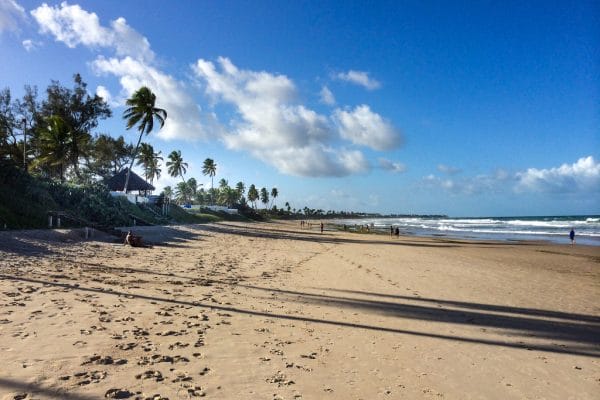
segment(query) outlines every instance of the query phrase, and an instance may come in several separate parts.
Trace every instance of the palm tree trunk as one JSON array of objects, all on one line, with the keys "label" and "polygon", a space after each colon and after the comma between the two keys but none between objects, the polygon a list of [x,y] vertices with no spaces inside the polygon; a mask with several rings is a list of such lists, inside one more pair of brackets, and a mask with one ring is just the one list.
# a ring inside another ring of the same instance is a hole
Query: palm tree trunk
[{"label": "palm tree trunk", "polygon": [[127,190],[130,177],[131,170],[137,154],[139,146],[141,142],[143,134],[143,130],[140,134],[137,144],[135,148],[129,168],[126,177],[125,185],[124,186],[124,192],[127,193]]}]

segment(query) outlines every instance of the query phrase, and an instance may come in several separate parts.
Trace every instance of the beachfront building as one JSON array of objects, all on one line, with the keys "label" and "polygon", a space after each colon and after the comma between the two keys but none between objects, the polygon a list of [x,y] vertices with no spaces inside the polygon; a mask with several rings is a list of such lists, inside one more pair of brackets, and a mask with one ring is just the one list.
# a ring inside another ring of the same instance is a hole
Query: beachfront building
[{"label": "beachfront building", "polygon": [[124,192],[125,180],[129,168],[125,168],[105,182],[109,188],[112,196],[124,196],[131,202],[135,204],[140,203],[150,203],[156,196],[149,196],[155,189],[155,187],[142,178],[133,171],[130,174],[127,192]]}]

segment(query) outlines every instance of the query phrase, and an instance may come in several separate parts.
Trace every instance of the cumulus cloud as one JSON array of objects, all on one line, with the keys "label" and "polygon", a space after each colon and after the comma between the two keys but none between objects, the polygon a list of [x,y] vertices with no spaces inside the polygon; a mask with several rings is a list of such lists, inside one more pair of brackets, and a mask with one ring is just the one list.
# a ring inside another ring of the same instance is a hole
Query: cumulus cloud
[{"label": "cumulus cloud", "polygon": [[[86,11],[78,5],[70,5],[64,2],[57,6],[51,7],[45,3],[31,12],[40,27],[40,32],[53,35],[56,40],[71,48],[81,45],[93,49],[106,49],[114,51],[114,57],[99,56],[90,64],[97,74],[109,74],[118,78],[122,88],[119,98],[126,98],[142,86],[148,86],[157,96],[157,106],[167,110],[168,117],[163,129],[156,132],[157,136],[165,140],[174,139],[190,140],[208,137],[208,131],[218,134],[220,129],[211,115],[201,115],[200,110],[182,82],[165,73],[155,66],[153,62],[155,55],[145,37],[129,26],[124,18],[118,18],[110,23],[110,26],[103,26],[95,13]],[[113,98],[105,87],[98,87],[98,94],[115,106],[124,103]],[[206,128],[209,124],[211,129]]]},{"label": "cumulus cloud", "polygon": [[564,164],[558,167],[546,169],[529,168],[526,171],[517,173],[518,183],[516,189],[520,191],[547,192],[562,193],[585,192],[595,192],[600,190],[600,164],[591,156],[581,158],[573,164]]},{"label": "cumulus cloud", "polygon": [[0,35],[4,32],[19,32],[19,26],[26,18],[25,9],[14,0],[4,0],[0,2]]},{"label": "cumulus cloud", "polygon": [[[103,86],[97,87],[97,93],[113,104],[120,104],[142,85],[148,86],[157,96],[157,106],[167,110],[168,116],[164,128],[154,134],[163,139],[193,139],[213,137],[221,139],[229,148],[248,152],[260,160],[274,166],[283,173],[301,176],[341,176],[368,171],[371,166],[364,155],[356,146],[368,146],[374,149],[385,150],[399,145],[399,135],[390,123],[364,105],[351,110],[336,110],[334,115],[323,115],[300,103],[294,82],[285,75],[239,69],[228,58],[219,58],[216,64],[200,59],[191,68],[215,106],[218,102],[232,107],[234,111],[226,131],[219,123],[215,114],[202,111],[192,97],[188,85],[161,70],[154,61],[155,56],[147,39],[127,24],[125,18],[118,18],[104,26],[96,14],[85,10],[79,6],[63,2],[57,6],[42,5],[31,12],[42,33],[50,35],[70,48],[81,46],[103,53],[89,64],[98,75],[112,75],[120,81],[121,92],[113,95]],[[379,87],[379,83],[369,78],[366,73],[351,71],[339,77],[372,89]],[[336,99],[325,86],[321,92],[321,100],[333,105]]]},{"label": "cumulus cloud", "polygon": [[438,164],[437,169],[439,172],[444,173],[449,175],[453,175],[462,172],[462,170],[460,168],[449,166],[442,164]]},{"label": "cumulus cloud", "polygon": [[344,73],[339,73],[334,77],[340,80],[352,83],[363,87],[369,90],[374,90],[380,88],[381,84],[377,80],[370,78],[367,72],[351,70]]},{"label": "cumulus cloud", "polygon": [[356,144],[367,146],[376,150],[390,150],[398,147],[401,143],[401,138],[400,134],[393,126],[390,122],[385,120],[378,114],[371,111],[368,105],[360,105],[351,110],[345,110],[337,109],[334,113],[334,119],[339,128],[342,137]]},{"label": "cumulus cloud", "polygon": [[423,178],[422,182],[428,187],[441,188],[453,194],[472,195],[483,193],[504,193],[510,191],[517,193],[552,193],[556,194],[591,193],[600,192],[600,164],[591,156],[581,158],[572,164],[564,164],[558,167],[544,169],[532,168],[516,173],[510,173],[500,168],[492,173],[458,179],[442,178],[432,174]]},{"label": "cumulus cloud", "polygon": [[392,161],[384,158],[379,158],[378,162],[381,169],[395,173],[401,173],[406,171],[406,167],[403,163],[395,162]]},{"label": "cumulus cloud", "polygon": [[229,59],[221,57],[216,64],[200,58],[194,66],[194,71],[199,79],[204,83],[206,92],[214,101],[230,104],[235,108],[239,118],[232,122],[233,127],[232,131],[224,135],[224,141],[229,148],[248,151],[257,158],[276,167],[280,171],[288,174],[300,176],[342,176],[368,170],[369,165],[361,151],[335,148],[328,143],[334,138],[335,132],[328,118],[298,103],[295,85],[288,77],[261,71],[240,70]]},{"label": "cumulus cloud", "polygon": [[336,102],[335,98],[333,94],[327,86],[323,86],[320,92],[320,99],[321,103],[328,105],[334,105]]},{"label": "cumulus cloud", "polygon": [[129,26],[124,18],[119,18],[111,22],[111,27],[105,27],[101,25],[97,14],[84,10],[78,5],[70,5],[66,2],[62,2],[59,6],[50,7],[45,3],[30,12],[39,25],[41,33],[50,34],[54,36],[56,40],[64,43],[72,49],[80,45],[92,48],[112,48],[118,56],[129,56],[146,61],[150,61],[154,58],[154,54],[147,39]]},{"label": "cumulus cloud", "polygon": [[134,92],[142,86],[147,86],[157,95],[157,107],[167,109],[168,117],[163,128],[156,132],[157,136],[165,140],[178,139],[190,140],[197,139],[203,139],[208,137],[208,129],[204,126],[214,121],[209,115],[201,115],[199,109],[182,84],[171,76],[151,66],[127,56],[123,59],[98,57],[91,65],[98,74],[111,74],[119,78],[125,97],[129,97]]}]

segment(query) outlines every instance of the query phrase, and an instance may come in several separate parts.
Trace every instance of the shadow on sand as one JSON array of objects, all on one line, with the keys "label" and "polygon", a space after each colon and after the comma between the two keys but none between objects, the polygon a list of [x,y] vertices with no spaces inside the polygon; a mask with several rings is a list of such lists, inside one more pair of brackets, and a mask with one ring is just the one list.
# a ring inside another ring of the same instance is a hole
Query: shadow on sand
[{"label": "shadow on sand", "polygon": [[[508,329],[514,341],[503,341],[443,334],[356,323],[251,310],[238,307],[182,300],[139,294],[132,292],[93,288],[32,278],[0,275],[0,279],[4,279],[58,287],[78,291],[98,293],[109,296],[126,296],[143,300],[182,305],[257,316],[367,330],[448,340],[486,345],[595,357],[600,356],[600,330],[598,324],[587,322],[578,323],[543,320],[527,317],[526,309],[519,309],[524,316],[511,316],[462,310],[441,309],[437,307],[358,299],[270,289],[247,285],[248,288],[277,292],[286,297],[286,301],[303,302],[380,313],[401,318],[443,323],[467,324],[482,327]],[[560,341],[564,344],[538,344],[526,343],[520,340],[532,337]],[[478,304],[462,303],[466,307],[478,308]],[[583,321],[595,318],[591,316],[584,316]],[[213,281],[228,284],[232,284],[228,282]],[[563,342],[570,342],[569,346]]]},{"label": "shadow on sand", "polygon": [[[15,380],[0,377],[0,387],[7,388],[12,391],[23,392],[29,392],[57,399],[68,400],[97,400],[99,396],[91,396],[80,394],[54,390],[50,388],[46,388],[38,384],[32,383],[27,383]],[[23,398],[30,398],[28,396]]]}]

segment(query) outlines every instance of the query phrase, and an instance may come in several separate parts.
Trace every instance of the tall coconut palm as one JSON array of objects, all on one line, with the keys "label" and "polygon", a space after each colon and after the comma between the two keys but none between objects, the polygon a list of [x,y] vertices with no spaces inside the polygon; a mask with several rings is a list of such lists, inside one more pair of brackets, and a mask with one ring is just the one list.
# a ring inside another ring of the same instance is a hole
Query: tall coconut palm
[{"label": "tall coconut palm", "polygon": [[245,192],[245,187],[244,183],[240,181],[236,185],[236,191],[238,195],[238,197],[237,201],[241,202]]},{"label": "tall coconut palm", "polygon": [[269,201],[269,194],[267,190],[263,187],[260,192],[260,198],[261,202],[265,205],[265,209],[266,208]]},{"label": "tall coconut palm", "polygon": [[[217,166],[213,159],[208,158],[204,160],[202,171],[205,176],[207,175],[211,177],[211,192],[214,192],[214,184],[213,179],[216,174],[216,170]],[[211,200],[214,204],[214,200],[212,194],[211,193]]]},{"label": "tall coconut palm", "polygon": [[153,147],[149,144],[145,143],[141,143],[139,150],[139,155],[137,165],[142,165],[144,172],[146,180],[148,180],[152,183],[155,178],[159,178],[162,171],[159,167],[159,162],[164,159],[160,156],[161,152],[155,153]]},{"label": "tall coconut palm", "polygon": [[251,184],[248,190],[248,199],[253,205],[254,209],[256,209],[256,201],[259,197],[259,193],[254,184]]},{"label": "tall coconut palm", "polygon": [[187,171],[188,164],[183,161],[180,150],[174,150],[168,156],[169,160],[166,164],[169,174],[173,177],[181,176],[183,182],[186,182],[183,176]]},{"label": "tall coconut palm", "polygon": [[159,150],[159,153],[155,153],[153,159],[152,157],[151,162],[148,166],[147,173],[149,180],[150,178],[150,183],[153,183],[154,179],[159,179],[162,171],[159,166],[159,160],[161,161],[163,160],[161,156],[160,157],[161,152]]},{"label": "tall coconut palm", "polygon": [[187,183],[187,182],[184,181],[177,184],[175,193],[176,197],[176,200],[181,204],[188,204],[190,200],[191,196],[191,189]]},{"label": "tall coconut palm", "polygon": [[155,107],[156,99],[155,95],[148,87],[144,86],[135,92],[126,102],[127,107],[124,112],[123,118],[127,120],[127,130],[137,125],[139,133],[139,138],[135,148],[129,169],[126,178],[123,192],[127,192],[130,175],[142,138],[144,134],[148,135],[154,128],[154,120],[157,120],[162,128],[167,117],[167,112],[163,109]]},{"label": "tall coconut palm", "polygon": [[162,192],[165,197],[166,198],[170,200],[171,199],[173,195],[173,191],[171,187],[172,186],[166,186],[165,188],[164,186],[163,192]]},{"label": "tall coconut palm", "polygon": [[274,187],[274,188],[271,189],[271,204],[270,208],[272,208],[276,197],[278,196],[278,189]]},{"label": "tall coconut palm", "polygon": [[191,195],[191,199],[193,199],[196,197],[198,189],[198,184],[195,178],[191,177],[193,178],[188,179],[187,183],[190,190]]}]

